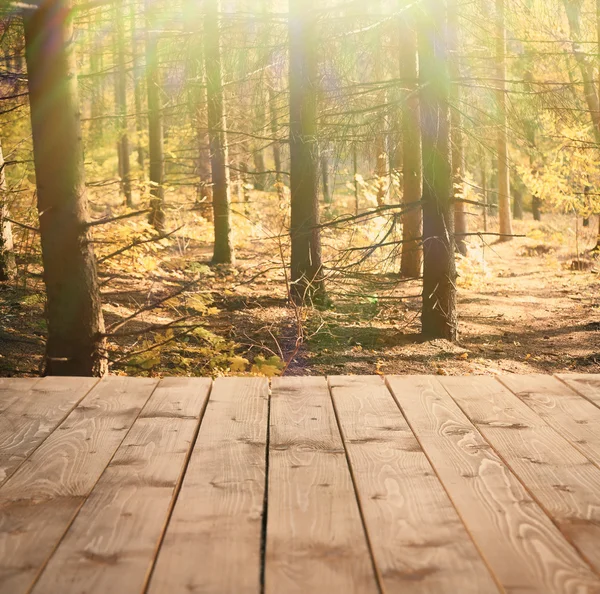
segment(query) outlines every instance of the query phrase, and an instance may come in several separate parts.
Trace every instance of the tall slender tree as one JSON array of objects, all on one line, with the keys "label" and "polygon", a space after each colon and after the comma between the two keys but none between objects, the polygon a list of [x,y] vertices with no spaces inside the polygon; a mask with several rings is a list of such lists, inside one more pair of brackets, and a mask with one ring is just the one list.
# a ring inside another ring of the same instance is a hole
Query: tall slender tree
[{"label": "tall slender tree", "polygon": [[51,375],[102,375],[106,370],[104,328],[94,253],[89,232],[82,143],[70,4],[67,0],[34,0],[25,9],[24,24],[30,107],[44,276],[47,294],[48,338],[46,348],[45,373]]},{"label": "tall slender tree", "polygon": [[498,161],[498,192],[500,241],[510,240],[512,235],[512,221],[510,201],[510,175],[508,145],[507,107],[507,94],[506,39],[505,6],[506,0],[496,0],[496,68],[497,88],[496,92],[498,127],[497,145]]},{"label": "tall slender tree", "polygon": [[9,216],[9,211],[7,203],[8,196],[6,183],[5,168],[5,161],[3,155],[2,146],[0,141],[0,281],[5,281],[10,280],[13,276],[16,268],[11,223],[7,219]]},{"label": "tall slender tree", "polygon": [[95,12],[91,25],[93,33],[92,37],[93,43],[90,54],[91,95],[90,100],[90,135],[93,143],[102,143],[103,139],[103,128],[102,113],[104,88],[103,61],[104,48],[103,46],[102,25],[103,11],[100,6]]},{"label": "tall slender tree", "polygon": [[422,213],[420,204],[422,193],[422,164],[420,118],[420,105],[418,93],[418,68],[416,7],[404,8],[405,0],[400,0],[401,5],[400,28],[400,76],[402,88],[402,168],[403,212],[402,217],[403,239],[401,258],[401,273],[404,277],[417,278],[421,276],[422,260]]},{"label": "tall slender tree", "polygon": [[116,70],[115,89],[118,135],[117,146],[118,150],[119,172],[121,180],[121,190],[129,207],[133,206],[131,179],[131,171],[129,147],[127,97],[127,73],[125,27],[125,0],[116,0],[114,7],[115,32]]},{"label": "tall slender tree", "polygon": [[202,34],[203,28],[203,16],[202,5],[195,0],[187,0],[185,4],[185,17],[191,34],[191,38],[187,63],[190,91],[188,96],[190,117],[195,133],[197,145],[197,152],[195,160],[195,172],[198,177],[197,195],[196,200],[200,203],[203,216],[209,220],[213,220],[212,188],[211,179],[210,144],[208,134],[206,88],[203,40]]},{"label": "tall slender tree", "polygon": [[143,107],[143,66],[140,68],[140,53],[138,49],[139,42],[138,37],[138,33],[136,7],[136,2],[130,3],[130,13],[129,15],[130,25],[132,74],[133,82],[136,130],[137,160],[140,172],[143,179],[145,172],[145,150],[143,140],[143,133],[145,126],[142,111]]},{"label": "tall slender tree", "polygon": [[[568,20],[570,33],[572,41],[572,52],[579,68],[583,84],[583,91],[588,109],[596,144],[600,145],[600,87],[598,90],[594,83],[594,65],[590,64],[585,52],[581,49],[581,20],[582,0],[563,0]],[[598,49],[600,52],[600,0],[596,1],[596,24]],[[536,220],[540,219],[540,201],[538,197],[535,206],[534,215],[537,215]],[[600,251],[600,216],[599,219],[599,227],[595,251]]]},{"label": "tall slender tree", "polygon": [[316,30],[317,22],[314,0],[290,0],[289,29],[290,51],[290,132],[289,140],[290,152],[291,228],[291,298],[295,303],[318,302],[325,299],[319,221],[318,185],[319,179],[319,163],[317,139],[317,99],[318,87],[317,34]]},{"label": "tall slender tree", "polygon": [[424,251],[422,329],[423,335],[429,338],[444,338],[452,341],[457,338],[456,288],[456,274],[453,229],[453,198],[450,135],[449,90],[450,85],[447,50],[447,0],[423,0],[420,27],[418,39],[421,98],[422,156],[423,160],[423,244]]},{"label": "tall slender tree", "polygon": [[164,135],[158,48],[160,35],[158,28],[158,8],[154,0],[145,0],[146,36],[146,78],[148,109],[149,160],[150,164],[149,173],[150,192],[151,196],[150,203],[151,211],[149,215],[149,220],[156,230],[162,233],[165,229],[164,192]]},{"label": "tall slender tree", "polygon": [[232,264],[235,260],[231,223],[231,208],[229,158],[227,138],[227,125],[225,109],[225,101],[222,76],[220,21],[219,14],[220,0],[205,0],[204,41],[205,67],[207,94],[208,124],[213,190],[214,236],[214,248],[212,262],[216,264]]},{"label": "tall slender tree", "polygon": [[459,7],[458,0],[448,0],[448,33],[449,55],[449,67],[451,80],[450,89],[451,119],[452,161],[453,179],[454,211],[454,232],[457,251],[463,256],[467,256],[467,248],[466,235],[468,231],[467,209],[464,199],[465,149],[464,142],[461,98],[462,100],[460,57],[460,38]]}]

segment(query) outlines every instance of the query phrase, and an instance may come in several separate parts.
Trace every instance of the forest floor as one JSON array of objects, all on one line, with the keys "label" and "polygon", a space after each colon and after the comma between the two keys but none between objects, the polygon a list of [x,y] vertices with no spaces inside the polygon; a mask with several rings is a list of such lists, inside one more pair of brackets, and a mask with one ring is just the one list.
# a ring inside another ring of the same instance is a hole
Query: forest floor
[{"label": "forest floor", "polygon": [[[325,230],[324,241],[331,305],[322,309],[290,307],[287,300],[285,267],[287,252],[283,218],[273,214],[254,220],[240,213],[236,217],[238,256],[235,268],[210,268],[210,224],[197,213],[182,217],[183,208],[169,214],[173,229],[185,225],[176,235],[138,246],[100,266],[105,317],[109,334],[111,372],[138,375],[217,375],[252,371],[269,375],[283,371],[291,375],[353,374],[481,374],[555,372],[563,371],[600,372],[600,264],[585,251],[595,244],[597,223],[594,217],[589,228],[576,227],[575,217],[545,214],[541,224],[531,220],[515,221],[515,233],[523,235],[509,242],[487,244],[473,237],[467,258],[459,258],[458,304],[460,341],[455,345],[442,340],[424,341],[420,336],[420,281],[403,281],[396,272],[398,261],[393,250],[367,260],[358,267],[349,267],[347,247],[370,245],[380,234],[381,220],[337,231]],[[19,254],[20,271],[17,283],[0,284],[0,376],[34,375],[40,372],[46,330],[39,250],[29,238],[30,249]],[[152,234],[143,221],[132,219],[100,229],[95,235],[99,256],[111,254],[118,246]],[[119,213],[97,208],[94,217]],[[341,213],[326,213],[326,221]]]}]

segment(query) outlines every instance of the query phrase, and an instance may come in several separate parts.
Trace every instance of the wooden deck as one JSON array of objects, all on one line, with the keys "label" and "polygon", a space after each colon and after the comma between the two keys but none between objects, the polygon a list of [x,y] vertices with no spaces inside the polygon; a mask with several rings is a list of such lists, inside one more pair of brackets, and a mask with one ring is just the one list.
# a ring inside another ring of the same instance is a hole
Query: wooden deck
[{"label": "wooden deck", "polygon": [[247,594],[505,593],[516,594],[600,594],[600,376],[435,377],[349,377],[276,379],[234,378],[217,380],[108,378],[101,381],[80,378],[0,379],[0,594],[70,594]]}]

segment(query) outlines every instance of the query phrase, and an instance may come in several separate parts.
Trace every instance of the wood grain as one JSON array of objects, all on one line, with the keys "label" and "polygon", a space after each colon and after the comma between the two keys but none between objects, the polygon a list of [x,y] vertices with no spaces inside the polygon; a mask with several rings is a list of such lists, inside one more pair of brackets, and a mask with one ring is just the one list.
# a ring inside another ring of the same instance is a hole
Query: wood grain
[{"label": "wood grain", "polygon": [[64,378],[48,377],[33,384],[31,388],[20,393],[18,398],[0,416],[0,487],[15,472],[24,461],[66,417],[77,404],[94,386],[99,380],[90,378]]},{"label": "wood grain", "polygon": [[320,593],[371,594],[379,591],[352,481],[326,381],[322,378],[295,377],[273,380],[271,407],[269,465],[268,515],[265,573],[265,594]]},{"label": "wood grain", "polygon": [[596,593],[600,591],[600,581],[528,493],[435,378],[423,377],[388,377],[389,386],[476,544],[504,590],[515,594]]},{"label": "wood grain", "polygon": [[570,387],[575,390],[597,406],[600,407],[600,375],[596,374],[557,374],[556,377],[557,377]]},{"label": "wood grain", "polygon": [[202,594],[258,594],[260,590],[260,565],[262,518],[264,497],[268,414],[268,381],[263,378],[220,378],[215,381],[188,467],[150,582],[149,594],[195,593]]},{"label": "wood grain", "polygon": [[37,383],[41,381],[41,378],[0,378],[0,415],[13,403],[34,387]]},{"label": "wood grain", "polygon": [[375,559],[386,593],[411,594],[450,592],[469,594],[499,593],[498,588],[419,444],[382,380],[354,376],[329,378],[335,408],[341,429]]},{"label": "wood grain", "polygon": [[441,380],[454,399],[546,512],[582,555],[600,572],[600,470],[505,387],[491,377],[481,377],[475,382],[470,378],[450,378]]},{"label": "wood grain", "polygon": [[210,389],[211,381],[207,379],[173,378],[163,380],[153,394],[80,511],[71,527],[33,589],[33,594],[81,594],[104,594],[110,592],[138,593],[142,591],[151,568],[168,516],[177,485],[182,477],[184,469]]},{"label": "wood grain", "polygon": [[110,377],[99,383],[0,489],[0,594],[19,594],[27,591],[65,533],[80,507],[96,483],[156,386],[156,379]]},{"label": "wood grain", "polygon": [[534,375],[530,376],[507,376],[499,380],[549,425],[575,446],[582,453],[600,468],[600,409],[556,378],[545,375]]}]

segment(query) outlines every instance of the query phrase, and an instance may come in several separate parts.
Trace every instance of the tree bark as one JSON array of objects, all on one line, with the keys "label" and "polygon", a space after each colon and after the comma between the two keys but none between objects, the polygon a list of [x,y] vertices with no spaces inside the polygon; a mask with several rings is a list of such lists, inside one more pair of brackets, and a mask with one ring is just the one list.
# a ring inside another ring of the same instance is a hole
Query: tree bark
[{"label": "tree bark", "polygon": [[514,190],[513,211],[513,218],[516,220],[523,220],[523,193],[519,190]]},{"label": "tree bark", "polygon": [[[377,206],[385,206],[385,200],[388,192],[389,178],[389,170],[387,140],[388,132],[386,122],[387,102],[388,100],[386,88],[382,88],[377,94],[377,101],[380,107],[381,113],[377,116],[377,120],[375,124],[375,139],[374,143],[375,157],[375,166],[374,170]],[[381,84],[385,77],[385,68],[382,57],[381,32],[378,31],[375,43],[376,50],[373,53],[373,73],[376,83]],[[382,9],[382,4],[381,0],[371,0],[369,3],[372,7],[376,16],[381,17]]]},{"label": "tree bark", "polygon": [[149,160],[150,208],[149,221],[158,232],[163,232],[165,228],[164,193],[164,171],[163,124],[161,98],[161,84],[159,68],[158,46],[159,40],[157,6],[153,0],[145,0],[146,34],[146,77],[148,113]]},{"label": "tree bark", "polygon": [[511,239],[512,232],[512,221],[510,203],[510,177],[507,132],[506,90],[506,79],[507,75],[506,58],[505,0],[496,0],[496,76],[498,80],[498,86],[496,94],[497,98],[498,135],[497,140],[498,164],[498,192],[500,241],[507,241]]},{"label": "tree bark", "polygon": [[532,212],[534,221],[540,222],[541,220],[541,200],[538,196],[534,195],[532,198]]},{"label": "tree bark", "polygon": [[233,264],[235,259],[230,218],[230,185],[229,158],[227,140],[227,127],[221,65],[219,8],[220,4],[219,0],[206,0],[206,8],[204,34],[205,69],[207,86],[208,123],[213,189],[214,237],[213,264]]},{"label": "tree bark", "polygon": [[200,206],[201,213],[209,221],[213,221],[212,186],[211,176],[210,143],[208,135],[206,88],[206,82],[204,62],[204,52],[202,38],[203,26],[201,5],[195,0],[187,0],[186,5],[186,18],[190,24],[189,32],[193,35],[190,45],[190,53],[187,62],[191,90],[189,94],[189,112],[192,125],[196,132],[197,152],[195,163],[198,180],[196,201]]},{"label": "tree bark", "polygon": [[99,8],[96,12],[92,21],[93,37],[94,42],[91,50],[90,57],[91,90],[90,105],[90,125],[89,130],[92,144],[102,144],[103,140],[103,126],[102,115],[104,87],[103,63],[102,8]]},{"label": "tree bark", "polygon": [[330,171],[329,152],[328,148],[321,149],[321,165],[323,196],[324,203],[328,205],[332,203],[332,199],[330,183]]},{"label": "tree bark", "polygon": [[12,231],[11,223],[6,219],[10,216],[7,203],[8,199],[5,171],[5,164],[1,142],[0,145],[0,281],[6,281],[11,280],[14,276],[16,269]]},{"label": "tree bark", "polygon": [[[414,8],[401,16],[400,42],[400,76],[403,91],[402,123],[402,163],[403,213],[402,217],[403,239],[401,258],[401,275],[407,278],[417,278],[421,277],[422,261],[422,216],[421,205],[423,173],[422,166],[420,115],[420,105],[418,93],[418,69],[417,38],[415,12]],[[405,3],[401,0],[401,9]]]},{"label": "tree bark", "polygon": [[[564,4],[567,15],[572,43],[573,55],[578,65],[582,77],[584,94],[590,115],[596,143],[600,144],[600,101],[596,89],[593,76],[594,66],[588,63],[585,54],[580,46],[581,26],[580,22],[581,18],[581,8],[582,0],[564,0]],[[599,13],[600,15],[600,1],[597,5],[597,23],[600,22]],[[600,24],[598,30],[600,36]]]},{"label": "tree bark", "polygon": [[460,81],[461,73],[459,57],[460,47],[459,33],[460,27],[457,0],[449,0],[448,10],[449,60],[450,76],[452,80],[450,87],[451,121],[452,158],[453,180],[454,214],[454,229],[456,249],[463,256],[467,256],[467,246],[466,235],[468,231],[468,216],[464,193],[465,158],[463,127],[461,108],[461,85]]},{"label": "tree bark", "polygon": [[290,0],[289,30],[290,46],[290,134],[289,138],[291,173],[290,183],[291,197],[291,298],[296,304],[325,301],[319,220],[318,187],[317,102],[318,76],[316,18],[314,0]]},{"label": "tree bark", "polygon": [[136,4],[132,2],[130,5],[130,31],[132,46],[132,68],[134,95],[136,129],[137,159],[142,178],[145,178],[145,151],[142,139],[143,139],[144,124],[142,111],[143,109],[143,77],[141,73],[144,69],[140,67],[140,57],[137,48],[139,41],[137,37],[136,10]]},{"label": "tree bark", "polygon": [[452,214],[453,199],[450,136],[449,89],[450,85],[447,58],[447,5],[445,0],[422,0],[423,15],[418,39],[419,49],[423,174],[423,238],[424,252],[422,330],[424,336],[428,338],[442,338],[453,341],[457,338],[456,290],[456,276]]},{"label": "tree bark", "polygon": [[83,149],[73,46],[73,32],[70,17],[70,4],[62,0],[36,0],[24,17],[30,107],[44,276],[47,292],[48,338],[46,348],[45,375],[100,376],[108,369],[105,354],[104,327],[97,277],[96,262],[87,225],[88,217],[84,172]]},{"label": "tree bark", "polygon": [[131,175],[127,112],[127,81],[125,35],[125,23],[124,0],[116,0],[114,11],[116,38],[116,68],[115,91],[118,133],[118,149],[119,171],[121,182],[121,190],[125,198],[127,207],[133,207],[131,183]]}]

